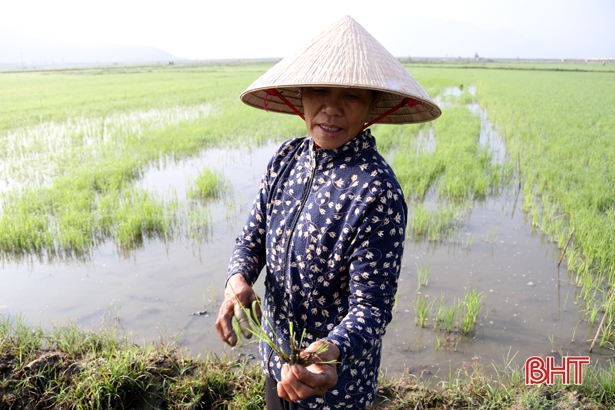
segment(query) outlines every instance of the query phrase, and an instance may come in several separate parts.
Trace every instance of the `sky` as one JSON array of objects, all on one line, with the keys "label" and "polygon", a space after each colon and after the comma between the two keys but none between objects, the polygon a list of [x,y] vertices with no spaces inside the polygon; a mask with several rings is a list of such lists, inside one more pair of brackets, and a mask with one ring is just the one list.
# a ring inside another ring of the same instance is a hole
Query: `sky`
[{"label": "sky", "polygon": [[112,44],[145,45],[159,48],[181,58],[199,59],[254,58],[279,58],[290,54],[344,15],[350,14],[395,56],[469,56],[475,52],[488,57],[534,57],[538,54],[547,57],[577,58],[596,57],[615,57],[615,0],[435,0],[425,1],[405,0],[383,1],[345,0],[280,1],[254,0],[178,0],[159,2],[148,0],[0,0],[0,28],[14,30],[33,38],[83,44]]}]

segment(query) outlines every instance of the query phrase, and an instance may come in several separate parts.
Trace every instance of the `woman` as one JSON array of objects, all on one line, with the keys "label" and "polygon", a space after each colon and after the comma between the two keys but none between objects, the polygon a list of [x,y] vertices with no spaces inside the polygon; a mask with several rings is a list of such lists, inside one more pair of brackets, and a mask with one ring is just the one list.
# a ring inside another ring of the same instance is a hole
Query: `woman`
[{"label": "woman", "polygon": [[249,306],[257,299],[252,287],[262,268],[266,267],[263,329],[287,353],[290,348],[289,322],[299,334],[306,330],[302,356],[321,348],[318,357],[305,365],[284,363],[266,343],[260,343],[261,366],[267,375],[266,389],[267,409],[363,409],[375,399],[383,335],[390,320],[403,252],[407,210],[402,191],[392,170],[376,149],[375,141],[367,127],[375,122],[404,123],[427,121],[437,118],[441,111],[401,64],[355,21],[347,15],[296,54],[283,60],[262,76],[242,94],[241,98],[247,105],[285,113],[295,113],[305,120],[309,136],[285,142],[270,161],[246,225],[237,240],[228,269],[224,301],[215,325],[223,341],[235,346],[237,336],[232,329],[231,320],[238,305]]}]

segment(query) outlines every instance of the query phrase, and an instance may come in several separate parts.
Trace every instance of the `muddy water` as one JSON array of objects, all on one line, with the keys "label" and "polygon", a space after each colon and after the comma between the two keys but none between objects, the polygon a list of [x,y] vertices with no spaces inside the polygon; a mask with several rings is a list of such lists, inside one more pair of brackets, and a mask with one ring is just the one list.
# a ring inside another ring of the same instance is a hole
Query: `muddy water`
[{"label": "muddy water", "polygon": [[[438,245],[409,239],[407,243],[396,311],[387,332],[382,366],[389,374],[407,371],[446,378],[450,368],[454,369],[479,356],[483,363],[502,363],[505,357],[514,357],[514,363],[521,366],[527,357],[552,355],[552,349],[567,354],[586,354],[594,329],[588,327],[577,307],[575,290],[564,264],[558,271],[559,250],[531,227],[520,208],[522,198],[509,197],[475,204],[468,223],[457,240]],[[175,340],[176,344],[195,354],[231,352],[256,355],[255,345],[247,345],[231,350],[220,342],[213,327],[218,306],[221,301],[226,267],[235,237],[239,232],[256,191],[265,165],[278,144],[273,143],[251,150],[209,150],[199,157],[175,164],[161,164],[148,170],[140,185],[164,193],[174,192],[180,200],[185,197],[186,188],[204,166],[221,171],[228,177],[234,189],[230,197],[210,204],[212,232],[208,241],[200,246],[186,241],[177,241],[166,245],[154,240],[130,256],[120,255],[112,245],[99,248],[87,263],[28,264],[4,262],[0,279],[0,314],[24,315],[29,323],[46,327],[71,321],[85,327],[115,326],[133,334],[136,341]],[[430,266],[429,286],[420,288],[420,293],[438,301],[444,294],[447,306],[464,296],[465,290],[472,287],[485,295],[476,335],[472,339],[447,340],[444,334],[415,325],[414,302],[417,296],[417,269],[421,266]],[[257,285],[257,292],[262,295],[262,278]],[[493,135],[480,137],[487,141],[496,140]],[[600,351],[595,350],[594,363],[600,358]]]}]

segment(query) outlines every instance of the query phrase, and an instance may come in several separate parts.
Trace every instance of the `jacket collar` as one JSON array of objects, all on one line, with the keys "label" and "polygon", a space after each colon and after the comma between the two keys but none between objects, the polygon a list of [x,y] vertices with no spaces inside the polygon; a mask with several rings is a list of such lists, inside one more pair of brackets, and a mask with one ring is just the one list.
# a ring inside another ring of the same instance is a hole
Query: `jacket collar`
[{"label": "jacket collar", "polygon": [[376,147],[375,139],[371,134],[371,129],[366,129],[337,149],[327,149],[319,148],[317,151],[314,146],[314,142],[312,138],[308,137],[310,156],[312,159],[315,154],[318,164],[324,164],[339,158],[353,157],[360,152],[372,148]]}]

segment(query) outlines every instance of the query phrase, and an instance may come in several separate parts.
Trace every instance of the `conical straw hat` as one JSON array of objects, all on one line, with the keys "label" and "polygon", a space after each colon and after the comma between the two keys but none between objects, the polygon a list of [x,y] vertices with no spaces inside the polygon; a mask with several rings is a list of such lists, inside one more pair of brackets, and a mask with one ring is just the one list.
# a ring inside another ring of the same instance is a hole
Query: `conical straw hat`
[{"label": "conical straw hat", "polygon": [[275,89],[303,114],[303,107],[298,88],[314,86],[353,87],[381,91],[382,95],[375,109],[370,113],[369,122],[404,102],[411,101],[377,122],[384,123],[397,124],[427,122],[441,116],[441,110],[402,64],[359,24],[349,16],[345,16],[315,38],[295,54],[285,58],[265,73],[243,92],[240,97],[243,102],[251,106],[276,112],[293,114],[293,110],[279,98],[268,94],[268,90]]}]

